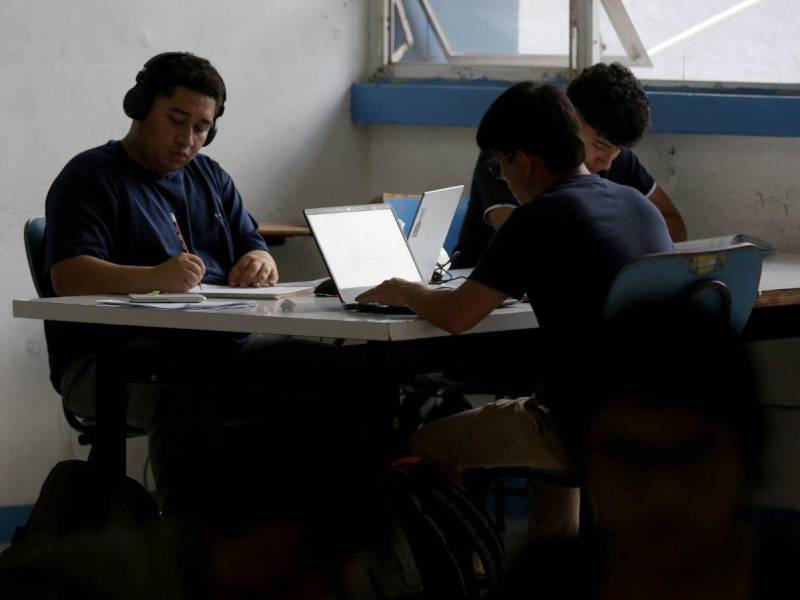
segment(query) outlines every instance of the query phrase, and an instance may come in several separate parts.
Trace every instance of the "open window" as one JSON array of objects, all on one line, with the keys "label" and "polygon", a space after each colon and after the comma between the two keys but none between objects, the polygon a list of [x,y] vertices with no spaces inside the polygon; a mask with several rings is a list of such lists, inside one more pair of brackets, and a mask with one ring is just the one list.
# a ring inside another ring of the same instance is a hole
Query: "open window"
[{"label": "open window", "polygon": [[384,0],[382,26],[384,69],[393,78],[414,78],[437,77],[473,79],[552,79],[598,62],[618,61],[631,67],[639,78],[652,84],[710,87],[763,86],[796,87],[800,80],[800,52],[793,52],[800,24],[800,13],[794,0],[672,0],[663,3],[650,0],[438,0]]}]

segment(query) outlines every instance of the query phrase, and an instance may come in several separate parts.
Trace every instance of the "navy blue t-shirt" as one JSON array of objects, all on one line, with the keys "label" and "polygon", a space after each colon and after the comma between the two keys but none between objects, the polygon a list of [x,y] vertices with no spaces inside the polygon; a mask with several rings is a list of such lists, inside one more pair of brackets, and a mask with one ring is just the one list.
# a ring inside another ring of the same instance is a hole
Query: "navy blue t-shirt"
[{"label": "navy blue t-shirt", "polygon": [[[163,176],[154,174],[131,160],[119,141],[110,141],[105,145],[83,152],[72,159],[57,177],[48,193],[46,203],[45,260],[48,281],[51,267],[64,259],[87,255],[121,265],[154,266],[183,251],[169,213],[175,213],[189,251],[203,259],[206,269],[203,281],[216,284],[226,284],[228,273],[240,257],[248,251],[267,248],[253,219],[245,210],[240,196],[230,176],[212,159],[200,154],[183,168]],[[118,328],[46,322],[45,327],[51,366],[51,378],[57,389],[64,368],[73,360],[94,352],[104,344],[144,336],[190,336],[194,344],[205,340],[219,348],[236,348],[239,336],[213,334],[169,333],[138,328]]]},{"label": "navy blue t-shirt", "polygon": [[[520,206],[504,181],[492,176],[486,165],[489,157],[487,153],[481,151],[474,169],[469,202],[456,249],[459,253],[453,261],[454,268],[463,268],[474,267],[491,239],[495,230],[487,220],[487,213],[497,207],[506,206],[513,208]],[[599,176],[619,184],[633,187],[646,196],[650,195],[656,187],[655,181],[639,161],[634,152],[624,147],[611,165],[610,170],[598,173]]]},{"label": "navy blue t-shirt", "polygon": [[623,266],[643,254],[673,251],[673,245],[664,220],[658,209],[637,190],[608,181],[596,175],[580,175],[563,180],[515,210],[493,237],[470,278],[515,298],[527,295],[543,331],[578,331],[599,321],[611,283]]}]

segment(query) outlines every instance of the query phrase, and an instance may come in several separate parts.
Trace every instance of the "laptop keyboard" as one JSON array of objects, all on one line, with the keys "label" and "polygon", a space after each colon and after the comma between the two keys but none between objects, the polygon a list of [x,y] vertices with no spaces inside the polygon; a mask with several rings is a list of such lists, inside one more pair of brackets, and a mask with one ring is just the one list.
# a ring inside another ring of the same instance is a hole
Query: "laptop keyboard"
[{"label": "laptop keyboard", "polygon": [[403,306],[394,306],[377,303],[349,303],[342,305],[346,310],[350,310],[364,312],[391,314],[398,314],[411,315],[415,314],[410,308]]}]

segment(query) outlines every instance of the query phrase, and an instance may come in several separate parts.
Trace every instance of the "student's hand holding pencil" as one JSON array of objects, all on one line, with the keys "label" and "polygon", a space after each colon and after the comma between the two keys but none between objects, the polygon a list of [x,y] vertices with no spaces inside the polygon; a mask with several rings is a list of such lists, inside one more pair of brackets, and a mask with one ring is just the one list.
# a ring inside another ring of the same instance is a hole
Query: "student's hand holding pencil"
[{"label": "student's hand holding pencil", "polygon": [[205,272],[205,266],[202,260],[196,255],[185,253],[181,253],[152,268],[153,278],[153,290],[176,292],[186,292],[199,284]]}]

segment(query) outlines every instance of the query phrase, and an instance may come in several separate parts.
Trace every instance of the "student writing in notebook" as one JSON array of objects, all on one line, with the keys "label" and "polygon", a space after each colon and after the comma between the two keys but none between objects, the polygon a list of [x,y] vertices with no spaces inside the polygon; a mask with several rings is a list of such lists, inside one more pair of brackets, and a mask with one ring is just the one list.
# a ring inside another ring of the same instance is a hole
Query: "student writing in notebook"
[{"label": "student writing in notebook", "polygon": [[[201,282],[239,286],[273,285],[278,279],[278,269],[230,176],[213,160],[199,152],[214,138],[227,95],[222,78],[209,61],[189,53],[171,51],[148,60],[124,100],[123,108],[132,121],[126,137],[83,152],[71,160],[57,177],[48,194],[46,204],[46,267],[56,295],[100,294],[160,291],[187,291]],[[272,340],[237,334],[131,328],[45,322],[52,382],[72,411],[87,418],[94,414],[94,380],[98,353],[128,345],[145,348],[131,356],[142,361],[142,370],[157,369],[158,383],[128,386],[129,423],[145,428],[150,435],[152,461],[158,491],[168,510],[181,503],[170,489],[187,488],[170,484],[178,479],[185,483],[194,476],[196,486],[226,488],[222,482],[208,484],[205,473],[217,455],[217,423],[266,404],[262,396],[280,396],[280,383],[264,372],[269,368],[291,380],[291,363],[301,364],[309,355],[287,350],[283,340],[279,351],[271,350]],[[230,386],[260,387],[256,402],[238,404]],[[189,503],[198,501],[186,490],[181,497]],[[171,384],[167,401],[160,400],[167,390]]]},{"label": "student writing in notebook", "polygon": [[[480,123],[476,141],[489,160],[487,168],[501,177],[521,204],[500,228],[468,280],[456,290],[431,290],[423,285],[392,279],[361,295],[356,300],[408,306],[422,318],[447,331],[457,333],[474,327],[508,296],[519,298],[527,294],[555,362],[563,359],[557,349],[578,338],[599,321],[607,292],[616,273],[630,260],[647,253],[671,251],[672,245],[663,216],[640,192],[591,174],[584,164],[585,152],[579,117],[563,93],[553,86],[522,82],[507,90],[492,104]],[[566,464],[546,415],[534,397],[515,400],[504,400],[423,426],[412,439],[412,449],[458,477],[465,467],[512,465],[562,469]],[[575,530],[577,503],[572,490],[552,492],[562,518],[539,524],[539,533],[557,533]]]},{"label": "student writing in notebook", "polygon": [[198,152],[216,135],[216,121],[223,114],[226,91],[221,77],[207,61],[185,53],[166,53],[152,58],[137,77],[137,83],[126,96],[124,108],[133,121],[126,137],[82,153],[70,161],[50,188],[47,204],[48,226],[47,233],[48,265],[55,290],[60,294],[149,292],[155,290],[184,292],[201,282],[250,286],[275,283],[278,276],[277,268],[243,203],[231,177],[213,160]]},{"label": "student writing in notebook", "polygon": [[[567,86],[567,95],[579,114],[585,146],[585,165],[589,171],[611,181],[637,189],[655,205],[664,217],[673,241],[679,242],[687,239],[686,228],[682,216],[669,197],[640,162],[631,147],[645,134],[650,122],[650,111],[648,99],[636,77],[625,67],[616,63],[611,65],[599,64],[586,68]],[[496,179],[486,167],[488,155],[482,151],[474,168],[468,208],[457,247],[458,255],[454,260],[456,268],[474,267],[493,234],[519,204],[505,183]]]}]

